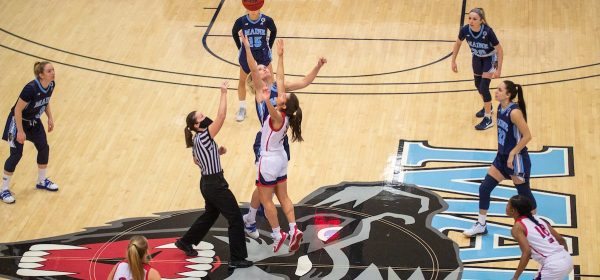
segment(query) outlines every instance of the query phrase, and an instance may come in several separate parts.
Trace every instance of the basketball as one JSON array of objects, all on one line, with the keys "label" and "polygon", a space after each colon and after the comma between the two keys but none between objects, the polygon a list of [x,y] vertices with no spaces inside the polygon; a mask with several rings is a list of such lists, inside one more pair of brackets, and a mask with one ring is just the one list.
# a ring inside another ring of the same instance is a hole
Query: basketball
[{"label": "basketball", "polygon": [[250,11],[254,11],[258,10],[263,6],[264,2],[264,0],[242,0],[242,3],[245,8]]}]

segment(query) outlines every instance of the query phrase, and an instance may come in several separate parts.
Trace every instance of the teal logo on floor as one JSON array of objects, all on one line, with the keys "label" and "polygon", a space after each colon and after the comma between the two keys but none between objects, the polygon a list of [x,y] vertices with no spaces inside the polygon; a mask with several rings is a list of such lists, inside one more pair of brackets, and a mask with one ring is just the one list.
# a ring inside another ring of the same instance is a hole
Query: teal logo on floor
[{"label": "teal logo on floor", "polygon": [[[393,181],[401,182],[436,191],[443,196],[448,205],[448,210],[433,217],[432,226],[447,235],[452,231],[461,232],[471,227],[475,221],[478,210],[478,188],[496,154],[496,150],[446,148],[430,146],[426,141],[414,141],[400,140]],[[550,222],[560,233],[560,228],[577,228],[577,219],[574,195],[538,190],[542,187],[535,178],[561,177],[574,176],[573,155],[572,147],[545,147],[539,151],[528,151],[532,162],[531,185],[538,204],[538,215]],[[462,279],[508,279],[512,277],[514,269],[485,268],[485,266],[494,267],[494,263],[499,261],[518,260],[521,254],[518,246],[511,237],[511,224],[504,224],[488,220],[488,235],[471,238],[469,246],[459,248],[459,255],[464,267]],[[518,194],[512,185],[501,185],[512,183],[508,180],[501,183],[492,193],[492,202],[487,216],[504,217],[506,203],[511,196]],[[572,255],[578,255],[578,237],[564,235]],[[526,271],[521,278],[530,279],[535,277],[537,271]],[[426,167],[427,163],[443,164],[448,162],[448,167]],[[577,265],[568,279],[573,279],[580,269]],[[547,185],[543,189],[550,189]]]}]

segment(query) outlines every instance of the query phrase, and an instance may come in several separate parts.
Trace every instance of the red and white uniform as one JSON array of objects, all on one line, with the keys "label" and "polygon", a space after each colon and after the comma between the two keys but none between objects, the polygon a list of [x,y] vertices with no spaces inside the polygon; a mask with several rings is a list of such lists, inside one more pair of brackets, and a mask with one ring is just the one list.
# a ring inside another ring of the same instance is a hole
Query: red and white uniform
[{"label": "red and white uniform", "polygon": [[[123,262],[118,263],[115,272],[113,279],[114,280],[133,280],[133,277],[131,273],[130,268],[127,262],[121,261]],[[144,271],[144,279],[148,279],[149,272],[151,268],[152,267],[148,264],[144,263],[143,265]]]},{"label": "red and white uniform", "polygon": [[287,180],[287,173],[288,159],[283,144],[289,124],[289,119],[284,112],[280,112],[284,121],[283,125],[278,130],[274,129],[271,118],[271,116],[268,116],[261,129],[262,136],[261,137],[260,158],[257,164],[257,175],[256,186],[274,186],[278,183],[283,182]]},{"label": "red and white uniform", "polygon": [[530,246],[533,259],[542,265],[535,279],[563,279],[573,270],[573,263],[570,254],[558,242],[550,232],[548,224],[537,216],[532,216],[537,220],[539,225],[535,224],[532,220],[525,216],[523,216],[517,220],[523,227]]}]

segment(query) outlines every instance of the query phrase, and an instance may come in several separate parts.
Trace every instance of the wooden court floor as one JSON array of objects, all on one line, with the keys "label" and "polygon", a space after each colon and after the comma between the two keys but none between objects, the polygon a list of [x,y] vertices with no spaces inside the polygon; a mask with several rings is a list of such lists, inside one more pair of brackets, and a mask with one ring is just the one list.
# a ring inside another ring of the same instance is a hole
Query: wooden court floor
[{"label": "wooden court floor", "polygon": [[[540,151],[546,146],[570,148],[573,171],[566,176],[542,176],[531,181],[534,190],[567,195],[577,202],[568,211],[578,222],[556,227],[559,232],[577,239],[578,251],[573,260],[580,268],[573,276],[600,277],[598,237],[600,226],[600,168],[596,161],[600,158],[600,47],[599,26],[600,2],[589,0],[566,1],[516,0],[501,1],[445,0],[369,1],[347,0],[313,1],[270,0],[262,11],[276,20],[278,36],[286,41],[286,80],[298,79],[314,66],[321,55],[328,59],[314,84],[298,92],[304,114],[302,131],[306,142],[291,144],[288,186],[291,198],[296,203],[319,187],[348,182],[390,181],[398,159],[399,141],[428,141],[430,146],[460,149],[496,149],[496,127],[479,133],[472,128],[479,121],[472,114],[480,108],[480,100],[473,87],[469,47],[463,42],[458,59],[459,74],[451,72],[449,56],[465,10],[482,6],[505,51],[503,76],[524,85],[529,125],[534,138],[528,146],[531,151]],[[199,173],[185,144],[182,131],[186,114],[195,109],[214,117],[218,104],[218,87],[222,80],[230,80],[227,120],[216,141],[229,149],[222,161],[230,187],[240,202],[250,201],[255,174],[252,144],[259,127],[250,94],[248,118],[240,124],[234,120],[237,104],[237,50],[229,32],[235,20],[245,12],[238,0],[169,1],[147,0],[60,1],[0,0],[0,116],[3,122],[23,86],[33,78],[33,62],[43,59],[52,61],[56,71],[56,88],[51,102],[55,119],[55,131],[48,134],[50,149],[49,177],[61,186],[58,194],[35,190],[35,149],[29,142],[10,184],[17,200],[15,205],[0,204],[0,244],[64,235],[124,218],[151,216],[155,213],[201,208],[205,205],[198,189]],[[515,269],[518,261],[514,259],[463,262],[464,266]],[[462,247],[469,246],[469,240],[451,231],[449,237]],[[460,166],[456,163],[430,161],[424,168]],[[8,158],[8,144],[1,142],[0,159]],[[469,196],[437,190],[445,198]],[[490,220],[509,225],[508,219],[497,217]],[[553,207],[541,204],[540,213]],[[527,268],[537,269],[538,265],[532,261]],[[491,81],[494,88],[504,78]]]}]

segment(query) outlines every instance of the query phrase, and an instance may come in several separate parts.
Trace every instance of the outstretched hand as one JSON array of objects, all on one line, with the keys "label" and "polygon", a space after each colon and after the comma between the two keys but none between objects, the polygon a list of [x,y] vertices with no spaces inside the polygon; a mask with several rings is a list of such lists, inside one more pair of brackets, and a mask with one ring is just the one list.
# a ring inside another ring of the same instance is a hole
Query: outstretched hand
[{"label": "outstretched hand", "polygon": [[317,64],[319,66],[317,67],[322,67],[323,65],[327,63],[327,59],[324,57],[320,57]]},{"label": "outstretched hand", "polygon": [[277,52],[278,56],[283,56],[284,54],[284,43],[283,39],[278,39],[276,42]]},{"label": "outstretched hand", "polygon": [[229,82],[227,81],[223,81],[220,87],[221,91],[221,93],[227,93],[228,88],[229,84]]},{"label": "outstretched hand", "polygon": [[239,36],[241,40],[244,45],[245,46],[249,46],[249,43],[248,39],[244,34],[242,30],[241,29],[238,33]]}]

